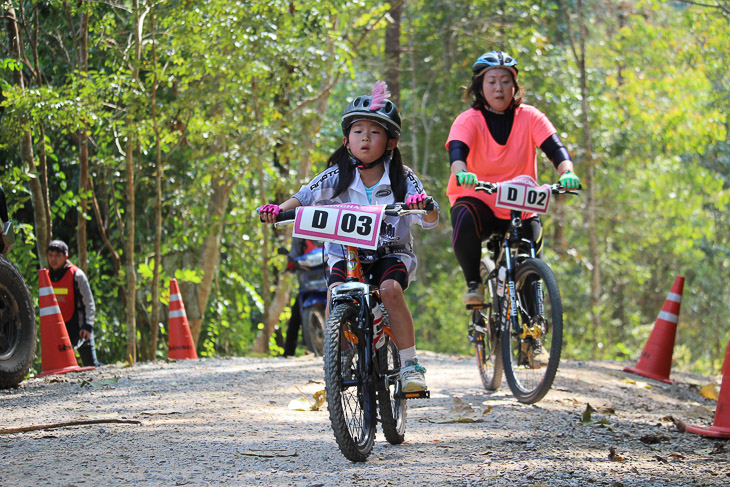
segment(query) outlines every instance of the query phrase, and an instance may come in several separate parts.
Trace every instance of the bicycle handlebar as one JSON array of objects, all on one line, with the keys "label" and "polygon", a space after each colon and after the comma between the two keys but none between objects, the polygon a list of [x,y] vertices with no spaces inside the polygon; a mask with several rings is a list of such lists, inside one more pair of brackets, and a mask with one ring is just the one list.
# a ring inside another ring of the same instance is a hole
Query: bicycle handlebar
[{"label": "bicycle handlebar", "polygon": [[[405,207],[405,203],[397,203],[386,205],[385,210],[385,214],[389,216],[402,216],[412,214],[424,214],[434,210],[435,208],[435,200],[430,196],[425,199],[426,207],[425,209],[409,209]],[[295,219],[296,209],[292,209],[288,210],[284,210],[279,213],[276,218],[277,223],[292,221]]]},{"label": "bicycle handlebar", "polygon": [[[484,191],[489,194],[493,194],[497,190],[499,183],[492,183],[484,181],[477,181],[475,189],[477,191]],[[552,194],[579,194],[579,192],[582,188],[581,184],[577,189],[573,190],[567,189],[562,187],[558,182],[549,186]]]}]

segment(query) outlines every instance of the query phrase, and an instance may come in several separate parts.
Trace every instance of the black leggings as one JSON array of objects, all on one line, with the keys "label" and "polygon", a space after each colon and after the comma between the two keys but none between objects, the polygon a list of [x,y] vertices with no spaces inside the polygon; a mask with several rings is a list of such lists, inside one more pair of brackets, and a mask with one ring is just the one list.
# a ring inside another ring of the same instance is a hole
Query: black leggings
[{"label": "black leggings", "polygon": [[[510,224],[510,220],[496,218],[491,208],[481,200],[471,197],[461,197],[455,202],[451,209],[451,221],[453,230],[452,239],[452,246],[457,260],[463,272],[466,282],[480,282],[479,267],[481,256],[482,243],[494,234],[504,235]],[[538,257],[542,258],[542,227],[539,215],[524,221],[520,233],[522,237],[535,239]]]},{"label": "black leggings", "polygon": [[[401,260],[396,257],[383,257],[370,264],[363,264],[363,275],[366,281],[371,284],[377,284],[379,288],[385,280],[392,279],[400,283],[403,290],[406,290],[408,286],[408,275],[406,267]],[[329,281],[329,285],[346,281],[346,260],[340,260],[331,269]]]}]

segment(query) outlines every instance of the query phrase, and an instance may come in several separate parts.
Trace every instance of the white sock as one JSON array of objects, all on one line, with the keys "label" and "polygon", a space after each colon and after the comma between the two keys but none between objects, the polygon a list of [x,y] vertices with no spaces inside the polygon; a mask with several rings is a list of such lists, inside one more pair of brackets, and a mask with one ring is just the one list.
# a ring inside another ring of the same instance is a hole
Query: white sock
[{"label": "white sock", "polygon": [[408,361],[412,361],[416,356],[416,345],[399,351],[399,355],[402,366]]}]

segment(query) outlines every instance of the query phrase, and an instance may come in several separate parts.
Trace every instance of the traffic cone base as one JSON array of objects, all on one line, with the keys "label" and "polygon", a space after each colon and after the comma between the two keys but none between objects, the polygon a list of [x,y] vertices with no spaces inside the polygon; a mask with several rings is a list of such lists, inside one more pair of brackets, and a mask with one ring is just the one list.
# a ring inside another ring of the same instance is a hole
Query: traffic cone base
[{"label": "traffic cone base", "polygon": [[178,285],[176,279],[172,278],[170,282],[169,324],[168,326],[169,342],[168,358],[173,359],[198,359],[197,355],[186,315],[184,306]]},{"label": "traffic cone base", "polygon": [[626,372],[632,373],[669,384],[673,384],[674,382],[659,374],[654,374],[649,371],[643,370],[636,368],[631,368],[625,367],[623,370]]},{"label": "traffic cone base", "polygon": [[725,428],[714,426],[707,428],[700,427],[696,426],[687,426],[686,431],[691,433],[698,434],[704,436],[719,438],[730,438],[730,428]]},{"label": "traffic cone base", "polygon": [[92,366],[84,367],[79,366],[67,332],[65,323],[56,299],[54,291],[50,281],[48,269],[40,269],[39,274],[39,297],[41,328],[41,347],[42,369],[40,377],[55,374],[61,374],[91,370],[96,368]]},{"label": "traffic cone base", "polygon": [[38,377],[43,377],[48,375],[63,374],[73,372],[79,372],[92,370],[96,367],[90,366],[83,367],[76,365],[75,366],[71,366],[60,369],[56,369],[47,371],[43,371]]},{"label": "traffic cone base", "polygon": [[730,342],[728,342],[725,355],[722,372],[723,376],[715,414],[713,426],[707,428],[695,426],[687,426],[686,431],[700,435],[718,438],[730,438]]},{"label": "traffic cone base", "polygon": [[682,296],[684,277],[677,276],[673,285],[658,316],[648,340],[635,367],[631,368],[624,368],[624,371],[640,375],[652,379],[670,384],[673,383],[669,378],[676,332]]}]

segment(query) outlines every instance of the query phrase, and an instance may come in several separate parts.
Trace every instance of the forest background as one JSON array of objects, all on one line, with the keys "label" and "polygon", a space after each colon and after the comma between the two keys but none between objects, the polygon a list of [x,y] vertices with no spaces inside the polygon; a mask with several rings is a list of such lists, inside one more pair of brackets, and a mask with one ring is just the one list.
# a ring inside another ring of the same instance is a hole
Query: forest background
[{"label": "forest background", "polygon": [[[707,373],[719,371],[730,332],[728,317],[730,254],[730,148],[728,141],[730,30],[730,2],[723,0],[684,1],[630,0],[408,0],[388,3],[364,0],[221,1],[223,0],[3,1],[6,41],[0,59],[0,177],[19,238],[12,255],[37,298],[37,268],[46,266],[45,247],[53,237],[68,241],[72,260],[88,273],[97,304],[96,341],[102,362],[166,358],[166,310],[171,276],[179,280],[199,356],[280,354],[275,335],[287,320],[296,286],[276,248],[289,246],[289,233],[260,224],[254,209],[267,202],[282,202],[325,166],[327,157],[341,142],[339,117],[350,99],[369,92],[375,80],[385,79],[402,114],[404,131],[399,144],[406,160],[441,204],[441,225],[429,233],[414,228],[420,273],[406,295],[415,318],[418,348],[469,354],[461,275],[452,252],[446,184],[449,168],[444,143],[453,119],[469,105],[461,99],[474,61],[483,52],[501,48],[517,58],[527,102],[547,113],[572,155],[585,189],[580,196],[561,200],[545,221],[546,258],[556,273],[562,292],[566,321],[565,356],[580,359],[637,359],[676,275],[686,278],[674,357],[679,368]],[[538,155],[542,182],[556,182],[557,174],[542,153]]]}]

